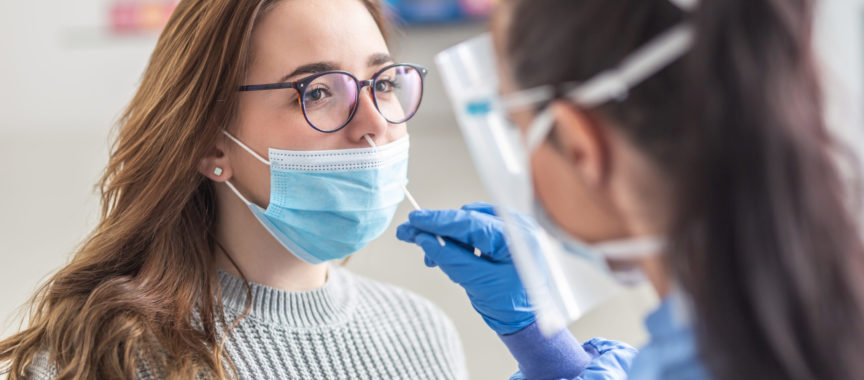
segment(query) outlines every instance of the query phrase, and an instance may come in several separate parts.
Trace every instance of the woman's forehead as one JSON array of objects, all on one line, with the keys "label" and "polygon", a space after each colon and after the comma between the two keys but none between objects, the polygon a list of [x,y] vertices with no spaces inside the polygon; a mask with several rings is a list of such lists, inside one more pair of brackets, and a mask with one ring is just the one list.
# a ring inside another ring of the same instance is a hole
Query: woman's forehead
[{"label": "woman's forehead", "polygon": [[333,64],[340,69],[365,76],[368,63],[373,56],[389,55],[386,42],[376,22],[364,4],[359,0],[283,0],[259,19],[252,37],[252,46],[254,57],[251,69],[259,74],[263,72],[283,76],[302,66],[322,62]]}]

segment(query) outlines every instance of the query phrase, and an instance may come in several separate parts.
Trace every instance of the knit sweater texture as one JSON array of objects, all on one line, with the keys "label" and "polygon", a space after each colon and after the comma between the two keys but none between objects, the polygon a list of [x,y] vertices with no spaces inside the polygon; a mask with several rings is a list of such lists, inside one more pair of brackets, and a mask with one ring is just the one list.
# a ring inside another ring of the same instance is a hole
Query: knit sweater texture
[{"label": "knit sweater texture", "polygon": [[[360,277],[342,268],[331,266],[327,281],[323,287],[311,291],[291,292],[251,283],[251,313],[236,326],[225,344],[240,379],[463,379],[467,376],[461,342],[452,323],[443,312],[428,301],[405,290]],[[218,275],[223,289],[223,303],[227,321],[233,321],[247,309],[247,291],[243,280],[221,271]],[[53,379],[58,370],[44,353],[37,356],[28,369],[31,380]],[[147,380],[165,378],[162,368],[140,365],[136,372],[136,379]]]}]

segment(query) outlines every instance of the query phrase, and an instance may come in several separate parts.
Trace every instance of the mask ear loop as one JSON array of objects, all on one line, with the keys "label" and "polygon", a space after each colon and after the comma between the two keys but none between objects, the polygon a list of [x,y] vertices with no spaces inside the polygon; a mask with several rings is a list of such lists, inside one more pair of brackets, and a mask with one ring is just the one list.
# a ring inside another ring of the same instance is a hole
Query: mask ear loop
[{"label": "mask ear loop", "polygon": [[592,247],[602,254],[606,259],[622,261],[630,261],[642,258],[660,255],[666,247],[666,243],[665,239],[655,236],[646,236],[637,238],[614,241],[609,241],[592,245]]},{"label": "mask ear loop", "polygon": [[532,122],[526,134],[525,141],[527,152],[529,154],[535,150],[550,132],[555,123],[554,116],[549,108],[546,108],[537,115]]},{"label": "mask ear loop", "polygon": [[270,166],[271,162],[265,159],[239,140],[232,135],[224,129],[222,131],[224,135],[237,144],[249,153],[258,160],[266,165]]},{"label": "mask ear loop", "polygon": [[[255,158],[266,165],[270,166],[270,162],[259,155],[253,150],[225,130],[223,128],[222,133],[235,143],[248,152]],[[246,205],[254,205],[246,197],[242,195],[236,187],[232,184],[230,180],[226,180],[225,183]]]},{"label": "mask ear loop", "polygon": [[252,202],[251,202],[239,192],[236,188],[231,182],[230,180],[226,180],[225,183],[246,205],[252,205]]}]

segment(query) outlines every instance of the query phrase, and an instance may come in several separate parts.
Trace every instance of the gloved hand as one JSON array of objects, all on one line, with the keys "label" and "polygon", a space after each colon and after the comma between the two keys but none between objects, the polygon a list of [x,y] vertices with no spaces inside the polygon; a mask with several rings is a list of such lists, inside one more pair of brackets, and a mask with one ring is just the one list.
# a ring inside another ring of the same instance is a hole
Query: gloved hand
[{"label": "gloved hand", "polygon": [[[509,251],[505,243],[504,224],[494,213],[492,205],[485,203],[474,203],[463,206],[460,210],[422,210],[411,212],[408,221],[397,228],[397,239],[419,245],[425,252],[425,262],[428,267],[440,267],[450,279],[464,288],[474,308],[494,331],[503,335],[512,334],[532,324],[535,318],[525,290],[518,276]],[[436,235],[445,238],[446,246],[442,247],[436,239]],[[479,257],[474,255],[475,246],[483,254]]]}]

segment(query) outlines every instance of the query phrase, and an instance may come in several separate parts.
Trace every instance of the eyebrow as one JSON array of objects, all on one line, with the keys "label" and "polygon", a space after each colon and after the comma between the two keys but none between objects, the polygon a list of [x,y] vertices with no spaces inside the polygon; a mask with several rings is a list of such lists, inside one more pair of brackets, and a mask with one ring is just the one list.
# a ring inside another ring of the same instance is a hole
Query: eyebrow
[{"label": "eyebrow", "polygon": [[306,74],[312,74],[327,71],[333,70],[337,70],[340,68],[337,64],[330,62],[317,62],[303,65],[299,67],[289,74],[285,75],[279,82],[285,82],[289,79],[296,76]]},{"label": "eyebrow", "polygon": [[372,54],[369,59],[367,65],[370,67],[379,66],[387,63],[391,63],[395,62],[393,58],[388,54],[382,53]]},{"label": "eyebrow", "polygon": [[[281,78],[280,83],[288,81],[289,79],[299,75],[320,73],[321,72],[335,70],[339,70],[340,68],[338,64],[331,62],[314,62],[316,63],[311,63],[300,66],[290,73]],[[395,62],[390,55],[383,53],[377,53],[370,56],[367,62],[368,67],[379,66],[388,63]]]}]

